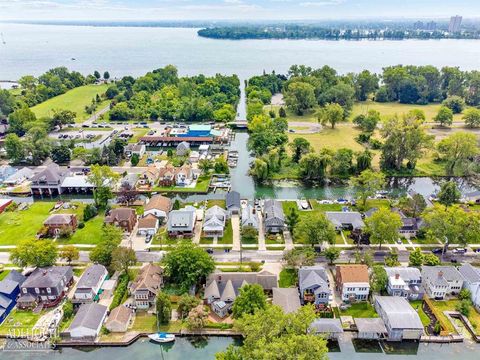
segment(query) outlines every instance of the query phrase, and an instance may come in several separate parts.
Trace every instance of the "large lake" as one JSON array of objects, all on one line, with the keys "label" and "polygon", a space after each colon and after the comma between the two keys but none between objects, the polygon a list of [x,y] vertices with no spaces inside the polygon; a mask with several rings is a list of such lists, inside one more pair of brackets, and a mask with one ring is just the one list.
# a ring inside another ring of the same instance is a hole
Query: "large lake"
[{"label": "large lake", "polygon": [[250,40],[238,41],[205,39],[197,36],[195,28],[95,27],[9,24],[0,22],[0,29],[6,44],[0,43],[0,80],[14,80],[25,74],[37,75],[55,66],[64,66],[86,73],[109,70],[112,76],[133,75],[137,76],[167,64],[175,64],[182,74],[197,74],[234,73],[244,78],[267,71],[285,72],[293,64],[305,64],[316,67],[328,64],[343,73],[365,69],[380,71],[383,66],[398,64],[431,64],[439,67],[449,65],[469,69],[480,68],[480,40],[466,40],[344,41],[290,40]]}]

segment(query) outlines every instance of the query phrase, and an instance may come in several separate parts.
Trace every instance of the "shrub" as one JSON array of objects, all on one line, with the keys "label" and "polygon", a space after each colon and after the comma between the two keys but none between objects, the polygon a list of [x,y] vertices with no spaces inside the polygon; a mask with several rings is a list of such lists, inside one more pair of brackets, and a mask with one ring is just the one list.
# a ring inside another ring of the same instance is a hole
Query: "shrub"
[{"label": "shrub", "polygon": [[370,138],[369,143],[372,149],[377,150],[382,148],[382,142],[380,140],[376,139],[371,139]]},{"label": "shrub", "polygon": [[259,271],[261,266],[260,265],[259,263],[255,262],[250,262],[249,265],[252,272],[257,272]]},{"label": "shrub", "polygon": [[83,219],[85,222],[91,219],[97,215],[98,214],[98,210],[95,205],[91,204],[89,204],[84,208],[83,215]]},{"label": "shrub", "polygon": [[78,229],[83,229],[85,227],[85,223],[84,222],[80,222],[78,225]]},{"label": "shrub", "polygon": [[470,300],[471,298],[471,291],[465,288],[459,292],[458,298],[462,300]]},{"label": "shrub", "polygon": [[111,304],[109,308],[111,310],[122,304],[122,303],[124,299],[127,295],[127,289],[129,281],[129,277],[128,274],[123,273],[125,274],[120,275],[118,284],[114,294],[114,297]]},{"label": "shrub", "polygon": [[360,143],[365,143],[369,142],[372,134],[367,132],[362,132],[356,137],[356,141]]},{"label": "shrub", "polygon": [[137,166],[140,160],[139,156],[136,153],[131,156],[131,161],[130,161],[132,166]]},{"label": "shrub", "polygon": [[469,316],[471,308],[471,304],[470,300],[462,300],[461,302],[457,304],[456,309],[459,312],[463,315],[467,317]]}]

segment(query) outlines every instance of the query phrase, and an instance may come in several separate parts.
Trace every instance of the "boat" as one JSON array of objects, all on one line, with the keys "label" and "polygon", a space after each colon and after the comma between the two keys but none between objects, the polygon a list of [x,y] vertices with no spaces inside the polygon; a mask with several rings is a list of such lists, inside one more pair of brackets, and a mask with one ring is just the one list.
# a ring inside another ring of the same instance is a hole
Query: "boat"
[{"label": "boat", "polygon": [[305,199],[301,199],[300,202],[300,207],[301,205],[302,209],[307,210],[309,208],[309,204],[307,200]]},{"label": "boat", "polygon": [[155,342],[162,343],[167,343],[175,341],[175,335],[173,334],[159,332],[157,333],[156,333],[148,335],[148,338],[153,341]]}]

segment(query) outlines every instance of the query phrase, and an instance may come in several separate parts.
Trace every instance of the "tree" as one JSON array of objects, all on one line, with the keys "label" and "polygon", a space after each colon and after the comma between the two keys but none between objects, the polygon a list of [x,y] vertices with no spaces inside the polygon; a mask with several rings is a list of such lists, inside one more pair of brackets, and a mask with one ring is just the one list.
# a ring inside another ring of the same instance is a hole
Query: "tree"
[{"label": "tree", "polygon": [[30,126],[32,124],[37,121],[35,114],[27,107],[21,108],[16,110],[10,114],[8,119],[9,125],[9,129],[8,129],[10,133],[14,133],[20,136],[24,135]]},{"label": "tree", "polygon": [[362,207],[365,208],[368,197],[375,195],[376,191],[381,190],[385,184],[385,176],[380,172],[375,172],[368,169],[363,171],[357,176],[351,179],[351,185],[355,188],[357,196],[361,199],[362,203]]},{"label": "tree", "polygon": [[388,283],[388,276],[386,272],[384,267],[381,265],[374,265],[370,276],[370,287],[373,293],[381,294],[384,293],[387,287]]},{"label": "tree", "polygon": [[140,160],[139,155],[136,153],[132,154],[132,155],[130,159],[130,162],[133,167],[137,166]]},{"label": "tree", "polygon": [[464,114],[463,119],[464,120],[466,125],[473,128],[478,127],[480,127],[480,110],[475,108],[470,108],[466,110]]},{"label": "tree", "polygon": [[457,132],[443,139],[438,143],[437,148],[442,157],[446,162],[447,172],[450,174],[458,173],[461,175],[468,172],[468,168],[475,156],[479,154],[479,149],[477,143],[477,139],[474,134],[463,132]]},{"label": "tree", "polygon": [[359,101],[363,101],[367,100],[369,95],[375,92],[375,91],[379,86],[379,80],[376,74],[371,74],[368,70],[364,70],[354,77],[355,93],[356,99]]},{"label": "tree", "polygon": [[428,253],[423,255],[423,265],[430,266],[435,266],[440,265],[440,260],[435,254],[431,253]]},{"label": "tree", "polygon": [[332,246],[333,247],[329,247],[324,251],[324,255],[331,265],[332,264],[333,264],[336,259],[338,259],[338,258],[340,254],[340,250]]},{"label": "tree", "polygon": [[75,246],[71,245],[66,245],[60,250],[59,257],[67,261],[68,264],[70,265],[73,260],[78,260],[79,258],[79,251]]},{"label": "tree", "polygon": [[66,145],[65,144],[61,144],[61,145],[53,147],[51,151],[51,157],[54,162],[58,164],[62,164],[67,163],[71,160],[71,152],[70,148]]},{"label": "tree", "polygon": [[282,118],[286,118],[287,116],[287,114],[284,107],[280,107],[279,112],[279,117]]},{"label": "tree", "polygon": [[308,247],[302,247],[300,248],[294,248],[290,250],[284,252],[283,259],[288,267],[297,269],[303,266],[313,266],[315,262],[315,252],[312,248]]},{"label": "tree", "polygon": [[398,206],[407,216],[415,218],[419,217],[422,212],[424,211],[427,206],[425,199],[421,194],[416,193],[411,196],[405,197],[400,198],[398,202]]},{"label": "tree", "polygon": [[329,244],[335,243],[336,234],[335,229],[331,223],[324,214],[319,214],[317,215],[304,217],[300,222],[295,231],[295,235],[305,243],[314,246],[317,244],[320,245],[325,242]]},{"label": "tree", "polygon": [[464,299],[466,300],[461,300],[456,306],[456,310],[466,317],[468,317],[470,313],[471,309],[471,303],[470,299]]},{"label": "tree", "polygon": [[172,307],[169,295],[163,292],[159,292],[157,295],[156,300],[156,312],[157,320],[158,324],[165,325],[169,323],[171,318]]},{"label": "tree", "polygon": [[228,164],[225,158],[226,157],[221,156],[217,158],[214,163],[214,170],[216,174],[227,174],[229,173],[229,169]]},{"label": "tree", "polygon": [[311,323],[315,320],[316,316],[313,306],[309,305],[300,308],[296,313],[284,314],[281,308],[277,306],[268,306],[264,311],[259,311],[252,315],[246,315],[235,322],[244,337],[243,347],[239,347],[229,346],[225,352],[215,354],[217,360],[265,359],[289,360],[306,359],[311,358],[313,353],[316,360],[327,360],[328,349],[324,338],[308,331]]},{"label": "tree", "polygon": [[193,296],[187,294],[183,294],[180,298],[178,302],[177,312],[182,319],[186,318],[189,315],[190,311],[200,304],[201,300]]},{"label": "tree", "polygon": [[303,155],[309,153],[311,148],[309,141],[304,138],[300,137],[298,137],[293,140],[289,145],[292,150],[293,154],[292,157],[292,161],[298,163]]},{"label": "tree", "polygon": [[135,264],[137,260],[135,252],[132,248],[118,247],[112,251],[112,260],[111,265],[114,270],[122,272],[128,274],[129,268]]},{"label": "tree", "polygon": [[124,182],[121,186],[118,193],[117,198],[118,203],[124,204],[128,206],[135,202],[138,198],[139,193],[138,192],[130,183],[126,182]]},{"label": "tree", "polygon": [[336,124],[344,120],[345,114],[344,109],[339,104],[335,103],[330,103],[320,110],[318,117],[319,122],[320,122],[324,125],[328,123],[330,124],[332,129],[334,129]]},{"label": "tree", "polygon": [[461,194],[461,193],[458,188],[456,183],[453,181],[449,181],[444,183],[443,183],[440,190],[438,194],[438,200],[439,202],[447,207],[452,205],[456,203],[460,200]]},{"label": "tree", "polygon": [[424,126],[425,116],[423,112],[411,111],[399,119],[395,116],[386,120],[380,130],[380,132],[384,140],[381,157],[381,167],[385,170],[401,170],[404,165],[404,161],[407,160],[407,169],[414,169],[416,165],[417,160],[423,156],[426,149],[432,146],[433,137],[427,134]]},{"label": "tree", "polygon": [[208,159],[201,159],[198,164],[199,169],[203,171],[201,172],[204,174],[208,174],[211,169],[213,168],[213,164],[212,160]]},{"label": "tree", "polygon": [[98,209],[92,204],[87,204],[83,212],[83,221],[85,221],[85,222],[91,219],[96,216],[97,216],[98,212]]},{"label": "tree", "polygon": [[50,240],[24,240],[18,244],[16,248],[12,249],[10,253],[10,261],[19,267],[24,268],[28,266],[37,267],[46,267],[54,265],[58,256],[58,250],[56,244]]},{"label": "tree", "polygon": [[163,260],[164,261],[166,273],[170,276],[170,280],[184,290],[188,291],[192,285],[196,285],[210,274],[215,268],[215,263],[211,256],[198,246],[188,241],[182,241],[175,249],[166,254]]},{"label": "tree", "polygon": [[297,81],[288,85],[288,87],[285,93],[285,102],[288,108],[289,108],[297,114],[302,115],[308,110],[312,109],[316,104],[316,100],[315,96],[314,87],[310,84],[305,82]]},{"label": "tree", "polygon": [[354,169],[353,162],[353,158],[354,154],[353,150],[346,148],[339,148],[335,153],[332,159],[331,166],[331,174],[340,177],[348,177],[352,173]]},{"label": "tree", "polygon": [[465,107],[465,102],[463,98],[458,96],[450,96],[442,102],[442,105],[450,109],[453,113],[454,114],[458,114],[462,112]]},{"label": "tree", "polygon": [[391,249],[389,253],[385,258],[384,260],[387,267],[393,267],[400,266],[400,263],[398,259],[398,253],[396,249],[394,248],[392,249]]},{"label": "tree", "polygon": [[2,115],[8,116],[11,112],[13,112],[15,105],[15,99],[11,92],[5,89],[0,89],[0,120]]},{"label": "tree", "polygon": [[116,173],[108,166],[92,165],[90,169],[90,173],[87,179],[94,187],[93,193],[96,207],[106,207],[109,199],[113,198],[113,195],[111,191],[111,187],[114,183],[114,181],[118,179],[120,176]]},{"label": "tree", "polygon": [[357,116],[353,119],[353,123],[359,127],[362,131],[368,133],[372,133],[376,128],[381,119],[380,114],[378,111],[374,110],[369,110],[367,114],[365,115],[361,114]]},{"label": "tree", "polygon": [[53,115],[49,122],[49,126],[51,130],[56,129],[54,128],[58,127],[62,129],[64,125],[73,124],[75,123],[76,115],[76,113],[72,111],[68,110],[55,109],[54,111],[53,109]]},{"label": "tree", "polygon": [[93,76],[94,74],[94,76],[97,80],[101,78],[101,76],[99,72],[100,71],[95,70]]},{"label": "tree", "polygon": [[289,230],[291,234],[293,234],[297,224],[298,224],[299,220],[299,216],[298,212],[295,207],[292,207],[286,216],[285,221]]},{"label": "tree", "polygon": [[458,296],[460,300],[470,300],[472,294],[470,290],[466,288],[464,288],[459,292]]},{"label": "tree", "polygon": [[369,217],[365,219],[366,227],[365,231],[370,235],[370,239],[371,243],[375,244],[379,244],[379,248],[381,249],[381,245],[386,242],[386,243],[390,243],[395,242],[398,238],[398,231],[402,225],[402,222],[399,214],[384,208],[380,208],[380,209],[376,211]]},{"label": "tree", "polygon": [[90,253],[90,260],[97,263],[101,264],[107,267],[110,267],[112,260],[112,254],[115,249],[120,245],[122,237],[122,231],[120,228],[110,225],[105,225],[102,230],[102,237],[100,242],[94,247]]},{"label": "tree", "polygon": [[256,243],[256,241],[258,238],[258,232],[256,228],[252,226],[244,226],[241,231],[242,242],[243,241],[247,243]]},{"label": "tree", "polygon": [[10,159],[12,163],[18,163],[25,160],[25,154],[26,150],[22,142],[19,137],[15,134],[8,134],[5,139],[5,148],[7,155],[8,159]]},{"label": "tree", "polygon": [[331,162],[333,156],[332,152],[326,149],[322,149],[320,154],[312,153],[307,154],[300,160],[299,167],[299,173],[302,178],[306,181],[324,181],[327,175],[327,170],[328,166]]},{"label": "tree", "polygon": [[266,297],[263,289],[261,285],[255,284],[245,284],[240,288],[239,293],[233,304],[232,309],[233,318],[237,319],[242,317],[246,314],[254,314],[258,311],[262,310],[266,308]]},{"label": "tree", "polygon": [[362,152],[360,152],[356,154],[356,172],[357,174],[363,172],[363,171],[371,168],[371,164],[373,156],[371,152],[367,149],[366,149]]},{"label": "tree", "polygon": [[453,114],[452,110],[445,106],[441,106],[436,116],[434,117],[434,121],[438,123],[442,126],[449,126],[452,124],[453,120]]},{"label": "tree", "polygon": [[106,81],[107,80],[110,78],[110,75],[108,71],[105,71],[103,75],[103,77]]},{"label": "tree", "polygon": [[424,257],[420,249],[421,248],[416,248],[414,251],[410,252],[409,257],[409,266],[413,266],[418,267],[422,265],[424,260]]},{"label": "tree", "polygon": [[235,120],[236,112],[233,106],[229,104],[224,104],[221,108],[214,111],[213,113],[213,117],[215,121],[224,122],[226,123]]},{"label": "tree", "polygon": [[199,305],[195,307],[188,313],[187,324],[188,329],[193,330],[199,330],[203,329],[206,325],[208,321],[208,312],[206,311],[205,310],[203,305]]}]

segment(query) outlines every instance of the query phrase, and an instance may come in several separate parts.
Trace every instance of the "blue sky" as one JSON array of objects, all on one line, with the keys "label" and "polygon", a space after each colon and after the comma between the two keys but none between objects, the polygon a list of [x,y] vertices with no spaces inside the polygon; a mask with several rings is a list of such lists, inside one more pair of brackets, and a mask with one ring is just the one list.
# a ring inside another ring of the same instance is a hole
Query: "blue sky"
[{"label": "blue sky", "polygon": [[143,20],[167,20],[220,19],[243,20],[270,19],[339,19],[362,18],[437,18],[460,14],[467,18],[480,17],[480,0],[0,0],[0,19],[74,19]]}]

